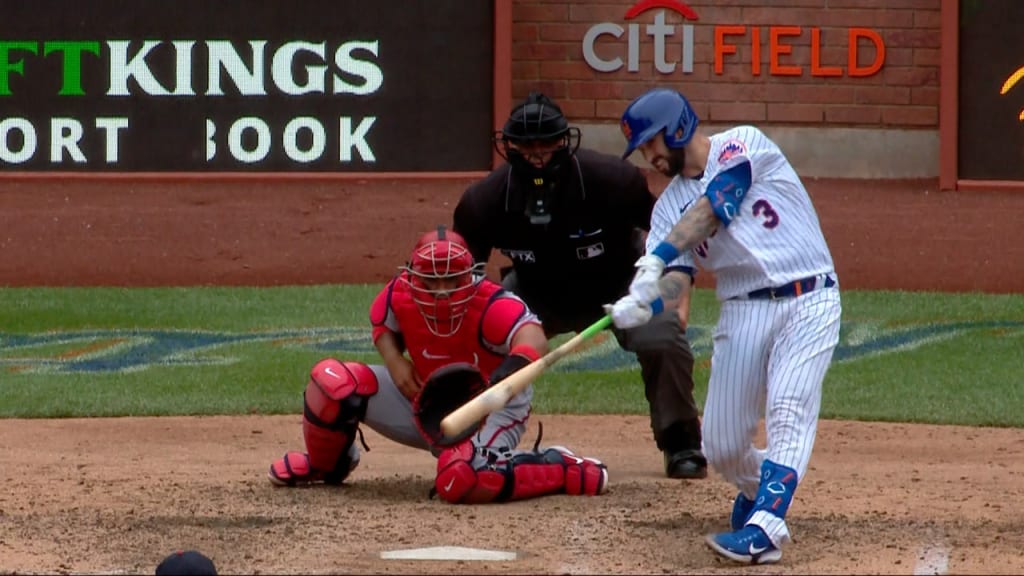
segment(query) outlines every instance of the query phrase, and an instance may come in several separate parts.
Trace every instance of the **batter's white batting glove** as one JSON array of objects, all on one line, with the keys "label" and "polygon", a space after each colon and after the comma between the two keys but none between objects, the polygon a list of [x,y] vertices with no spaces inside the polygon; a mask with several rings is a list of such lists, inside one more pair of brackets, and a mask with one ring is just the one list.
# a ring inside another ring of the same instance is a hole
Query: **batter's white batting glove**
[{"label": "batter's white batting glove", "polygon": [[639,301],[646,303],[653,303],[661,297],[658,284],[665,267],[665,261],[655,254],[649,254],[638,259],[635,264],[636,272],[629,289],[629,294]]},{"label": "batter's white batting glove", "polygon": [[648,304],[640,301],[631,295],[626,295],[618,300],[615,304],[611,305],[607,304],[603,307],[607,315],[611,317],[613,322],[616,327],[623,329],[633,328],[645,324],[651,320],[653,313],[651,306]]}]

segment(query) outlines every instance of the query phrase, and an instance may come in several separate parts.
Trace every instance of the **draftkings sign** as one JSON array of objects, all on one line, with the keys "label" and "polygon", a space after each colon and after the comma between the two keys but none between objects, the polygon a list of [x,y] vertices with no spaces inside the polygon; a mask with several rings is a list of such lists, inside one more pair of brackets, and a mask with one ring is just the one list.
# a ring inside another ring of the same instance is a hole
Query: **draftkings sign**
[{"label": "draftkings sign", "polygon": [[493,124],[493,2],[375,0],[371,2],[308,0],[301,2],[254,2],[250,0],[176,0],[168,3],[133,0],[4,0],[0,22],[0,171],[185,171],[189,172],[286,171],[456,171],[489,169],[491,160],[490,136]]}]

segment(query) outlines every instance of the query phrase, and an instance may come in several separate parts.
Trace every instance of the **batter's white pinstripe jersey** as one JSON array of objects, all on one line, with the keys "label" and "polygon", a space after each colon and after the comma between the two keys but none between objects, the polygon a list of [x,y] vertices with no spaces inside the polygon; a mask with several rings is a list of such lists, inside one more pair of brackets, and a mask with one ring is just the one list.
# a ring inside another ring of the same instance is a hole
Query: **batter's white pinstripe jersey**
[{"label": "batter's white pinstripe jersey", "polygon": [[726,300],[760,289],[780,286],[799,279],[834,272],[833,260],[820,228],[816,212],[804,186],[778,146],[754,126],[740,126],[711,136],[711,146],[704,174],[699,180],[675,176],[656,203],[646,247],[648,254],[663,240],[684,212],[698,200],[724,163],[742,156],[750,160],[753,183],[741,202],[739,211],[729,226],[722,225],[700,246],[667,266],[691,266],[694,258],[703,269],[715,273],[717,297]]}]

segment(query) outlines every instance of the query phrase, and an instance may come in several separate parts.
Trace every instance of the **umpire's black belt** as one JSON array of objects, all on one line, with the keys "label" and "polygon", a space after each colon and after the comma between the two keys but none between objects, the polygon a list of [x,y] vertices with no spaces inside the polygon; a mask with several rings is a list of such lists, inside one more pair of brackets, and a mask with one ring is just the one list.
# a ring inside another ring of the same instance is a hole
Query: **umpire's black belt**
[{"label": "umpire's black belt", "polygon": [[744,296],[740,296],[736,299],[776,299],[793,297],[801,295],[819,288],[829,288],[835,286],[836,282],[831,275],[806,277],[777,287],[772,287],[756,290],[749,293]]}]

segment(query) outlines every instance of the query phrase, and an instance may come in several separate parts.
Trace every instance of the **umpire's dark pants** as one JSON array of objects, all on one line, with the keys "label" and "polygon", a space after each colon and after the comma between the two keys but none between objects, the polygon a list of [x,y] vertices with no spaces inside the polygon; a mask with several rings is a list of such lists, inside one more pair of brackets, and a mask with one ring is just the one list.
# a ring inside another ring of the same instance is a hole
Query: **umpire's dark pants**
[{"label": "umpire's dark pants", "polygon": [[[675,309],[667,310],[642,326],[630,329],[611,328],[622,349],[635,353],[641,368],[646,397],[650,406],[651,426],[658,449],[672,453],[684,450],[701,450],[701,433],[694,393],[693,371],[694,357]],[[514,271],[508,271],[502,282],[504,288],[520,296],[540,318],[548,338],[564,333],[581,331],[601,318],[604,314],[600,304],[584,308],[564,302],[555,303],[544,297],[543,290],[532,286],[521,286]]]}]

